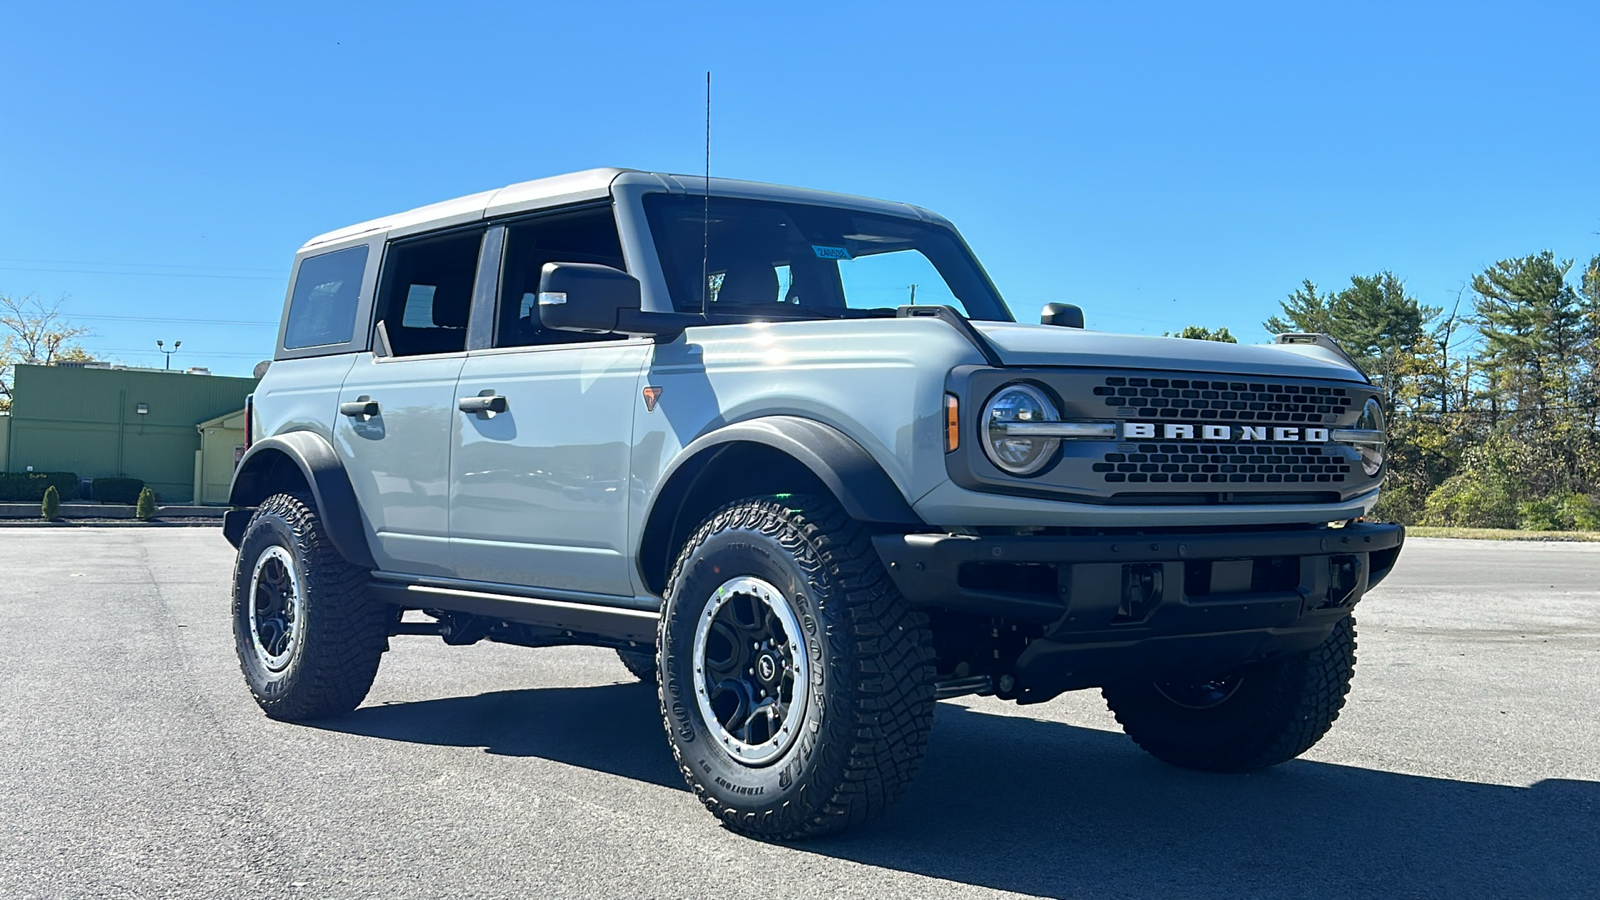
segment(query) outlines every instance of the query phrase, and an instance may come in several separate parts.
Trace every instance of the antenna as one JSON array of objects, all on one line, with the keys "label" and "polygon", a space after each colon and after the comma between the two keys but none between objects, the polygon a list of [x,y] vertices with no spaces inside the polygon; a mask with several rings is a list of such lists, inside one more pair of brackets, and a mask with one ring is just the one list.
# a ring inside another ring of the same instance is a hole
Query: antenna
[{"label": "antenna", "polygon": [[703,259],[701,284],[702,288],[702,304],[701,315],[706,316],[709,308],[709,187],[710,165],[711,111],[711,70],[706,72],[706,90],[705,175],[703,209]]}]

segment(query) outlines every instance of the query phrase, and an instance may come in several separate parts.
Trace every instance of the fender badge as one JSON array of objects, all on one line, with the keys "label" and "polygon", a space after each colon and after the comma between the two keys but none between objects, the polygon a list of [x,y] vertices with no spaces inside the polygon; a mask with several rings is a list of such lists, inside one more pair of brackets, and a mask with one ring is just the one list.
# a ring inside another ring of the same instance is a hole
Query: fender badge
[{"label": "fender badge", "polygon": [[642,389],[644,401],[648,412],[653,412],[656,407],[659,398],[663,392],[663,388],[656,386],[647,386]]}]

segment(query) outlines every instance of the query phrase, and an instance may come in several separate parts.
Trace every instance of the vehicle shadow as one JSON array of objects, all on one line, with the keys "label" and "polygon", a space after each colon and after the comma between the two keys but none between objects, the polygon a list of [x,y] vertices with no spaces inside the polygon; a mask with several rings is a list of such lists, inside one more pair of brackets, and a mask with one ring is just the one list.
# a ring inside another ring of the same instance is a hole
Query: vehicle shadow
[{"label": "vehicle shadow", "polygon": [[[1300,760],[1251,776],[1206,775],[1168,767],[1144,755],[1120,734],[979,711],[941,703],[927,761],[905,797],[883,817],[836,837],[794,845],[796,850],[996,889],[1046,896],[1419,896],[1600,896],[1600,782],[1548,780],[1523,788],[1423,777]],[[491,753],[540,757],[664,786],[683,787],[657,725],[655,693],[642,684],[527,690],[363,708],[322,728],[417,743],[483,747]]]},{"label": "vehicle shadow", "polygon": [[361,707],[343,717],[307,723],[322,729],[397,741],[442,746],[481,747],[490,754],[542,758],[662,786],[687,789],[672,759],[660,722],[658,702],[653,684],[621,683],[595,686],[498,691],[475,695]]}]

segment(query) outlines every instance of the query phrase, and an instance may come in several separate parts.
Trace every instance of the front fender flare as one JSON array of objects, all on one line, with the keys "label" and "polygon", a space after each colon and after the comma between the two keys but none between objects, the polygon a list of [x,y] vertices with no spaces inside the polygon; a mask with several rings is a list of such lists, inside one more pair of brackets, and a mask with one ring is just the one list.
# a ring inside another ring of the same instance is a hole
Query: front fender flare
[{"label": "front fender flare", "polygon": [[657,480],[635,542],[635,565],[646,589],[658,593],[663,590],[673,551],[699,522],[684,521],[686,512],[703,489],[719,490],[707,481],[725,456],[754,446],[783,455],[813,476],[822,487],[831,492],[848,514],[859,521],[917,528],[923,524],[893,480],[861,445],[837,429],[817,421],[791,416],[771,416],[733,423],[696,438],[678,452]]},{"label": "front fender flare", "polygon": [[266,497],[283,490],[282,476],[296,473],[309,489],[317,511],[335,549],[351,564],[371,569],[376,567],[367,539],[360,506],[348,476],[334,448],[321,436],[311,431],[294,431],[273,436],[254,443],[244,456],[236,470],[230,490],[230,504],[234,509],[225,522],[224,534],[235,547],[239,545],[247,517],[236,514],[257,507]]},{"label": "front fender flare", "polygon": [[[825,485],[851,517],[860,521],[912,525],[923,524],[899,488],[866,449],[838,429],[818,421],[792,416],[769,416],[730,424],[697,438],[681,450],[657,484],[668,485],[683,466],[708,458],[706,451],[731,443],[756,443],[781,451],[801,463]],[[658,490],[646,520],[655,513],[663,493]]]}]

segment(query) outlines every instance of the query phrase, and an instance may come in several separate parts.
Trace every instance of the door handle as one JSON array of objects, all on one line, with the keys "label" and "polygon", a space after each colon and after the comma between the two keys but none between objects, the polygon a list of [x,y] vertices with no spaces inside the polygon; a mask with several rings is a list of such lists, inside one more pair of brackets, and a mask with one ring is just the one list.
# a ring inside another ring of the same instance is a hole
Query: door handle
[{"label": "door handle", "polygon": [[341,403],[339,407],[340,413],[345,416],[365,420],[379,415],[380,411],[379,403],[366,397],[361,397],[356,400]]},{"label": "door handle", "polygon": [[475,414],[490,415],[504,413],[508,410],[507,400],[504,396],[493,394],[459,398],[458,407],[460,411]]}]

